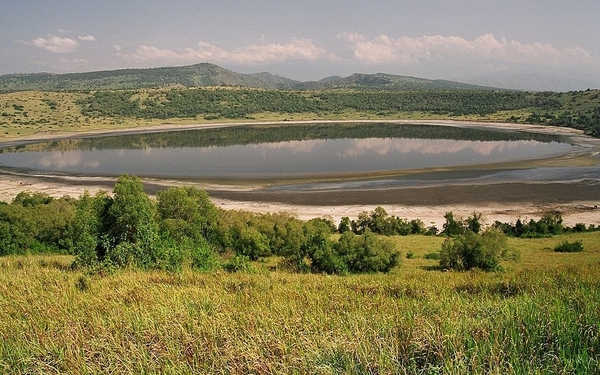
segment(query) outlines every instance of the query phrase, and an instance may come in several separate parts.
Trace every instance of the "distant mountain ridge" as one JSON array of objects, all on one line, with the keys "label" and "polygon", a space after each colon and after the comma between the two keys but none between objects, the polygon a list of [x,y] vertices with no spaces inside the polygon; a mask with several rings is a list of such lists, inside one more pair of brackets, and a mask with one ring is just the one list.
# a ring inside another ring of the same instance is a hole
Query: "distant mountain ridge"
[{"label": "distant mountain ridge", "polygon": [[0,75],[0,92],[35,90],[49,91],[72,90],[125,89],[153,88],[174,86],[191,87],[216,86],[231,86],[274,89],[310,90],[340,88],[406,90],[447,89],[493,89],[488,87],[444,80],[436,80],[380,73],[372,74],[363,74],[357,73],[347,77],[331,76],[318,81],[302,82],[265,72],[250,74],[241,74],[207,62],[188,66],[138,69],[127,69],[61,74],[41,73]]}]

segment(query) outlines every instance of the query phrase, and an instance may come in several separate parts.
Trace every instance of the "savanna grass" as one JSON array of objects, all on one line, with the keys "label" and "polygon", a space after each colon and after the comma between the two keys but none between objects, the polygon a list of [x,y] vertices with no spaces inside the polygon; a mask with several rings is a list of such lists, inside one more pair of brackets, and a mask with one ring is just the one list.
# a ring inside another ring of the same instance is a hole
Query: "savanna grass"
[{"label": "savanna grass", "polygon": [[420,256],[432,250],[425,244],[436,240],[424,237],[412,237],[415,259],[405,259],[401,268],[392,273],[341,277],[262,271],[251,273],[145,272],[129,269],[107,274],[87,274],[69,269],[71,258],[42,256],[0,258],[0,372],[17,374],[34,373],[169,373],[176,374],[199,373],[387,373],[512,374],[551,373],[595,373],[600,365],[600,265],[598,256],[588,264],[556,265],[553,260],[530,269],[515,267],[503,273],[427,271]]}]

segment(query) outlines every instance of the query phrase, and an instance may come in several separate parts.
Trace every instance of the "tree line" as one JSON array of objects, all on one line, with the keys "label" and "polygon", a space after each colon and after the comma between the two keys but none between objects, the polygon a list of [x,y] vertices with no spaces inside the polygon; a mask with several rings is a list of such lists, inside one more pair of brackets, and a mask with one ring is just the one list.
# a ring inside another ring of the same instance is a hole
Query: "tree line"
[{"label": "tree line", "polygon": [[196,88],[153,91],[142,98],[136,90],[110,91],[98,91],[78,102],[84,115],[89,116],[156,118],[160,119],[175,118],[194,118],[200,116],[210,119],[223,118],[231,119],[244,118],[260,112],[289,113],[318,113],[327,112],[334,113],[350,110],[373,113],[418,111],[455,116],[471,114],[485,115],[504,110],[522,109],[533,106],[542,99],[535,101],[527,93],[514,91],[464,90],[369,91],[344,90],[300,91],[217,88]]},{"label": "tree line", "polygon": [[[524,226],[517,221],[515,225],[497,222],[482,232],[481,215],[476,213],[464,220],[455,218],[451,211],[445,214],[446,221],[441,232],[433,226],[426,228],[421,220],[409,220],[390,215],[381,207],[360,213],[355,221],[344,216],[338,225],[325,217],[303,221],[284,213],[257,214],[251,212],[219,209],[211,203],[206,192],[193,187],[172,187],[157,193],[156,199],[152,199],[144,192],[141,180],[135,176],[123,175],[116,181],[112,196],[103,191],[93,196],[86,193],[77,199],[66,197],[55,199],[41,193],[20,192],[10,204],[0,202],[0,255],[42,253],[62,253],[75,255],[74,267],[97,269],[133,267],[174,271],[187,267],[202,270],[209,270],[221,267],[230,270],[244,269],[252,261],[274,256],[280,259],[279,267],[295,272],[312,272],[338,274],[373,272],[388,272],[400,263],[400,253],[386,236],[399,235],[444,235],[449,238],[439,254],[440,267],[463,269],[473,268],[494,269],[509,252],[503,244],[505,234],[517,236],[550,235],[570,231],[597,230],[581,223],[570,229],[563,225],[559,214],[546,215],[537,222],[532,220]],[[457,258],[463,248],[482,253],[459,262],[447,260]]]},{"label": "tree line", "polygon": [[519,117],[511,116],[505,121],[565,126],[583,130],[593,136],[600,136],[600,100],[597,92],[574,92],[568,93],[477,90],[364,90],[338,89],[307,91],[237,88],[190,88],[141,91],[135,90],[97,91],[77,101],[83,115],[91,117],[131,117],[149,119],[185,118],[224,119],[252,118],[256,113],[303,114],[314,114],[318,117],[350,111],[379,116],[405,112],[422,112],[438,116],[489,115],[504,111],[520,110],[529,114]]},{"label": "tree line", "polygon": [[320,272],[340,274],[363,272],[387,272],[399,263],[399,254],[388,240],[370,232],[359,236],[349,233],[336,240],[331,238],[337,227],[330,220],[321,218],[303,221],[286,214],[258,214],[242,211],[227,211],[219,209],[211,203],[206,192],[192,187],[172,187],[158,193],[155,201],[145,194],[141,180],[135,176],[123,175],[117,180],[112,196],[103,191],[93,196],[86,193],[77,199],[66,197],[54,199],[43,194],[22,192],[10,204],[0,203],[0,255],[53,252],[75,255],[74,267],[83,267],[95,269],[133,267],[174,271],[187,267],[203,270],[219,267],[234,270],[247,266],[249,261],[274,256],[282,258],[281,267],[296,272]]}]

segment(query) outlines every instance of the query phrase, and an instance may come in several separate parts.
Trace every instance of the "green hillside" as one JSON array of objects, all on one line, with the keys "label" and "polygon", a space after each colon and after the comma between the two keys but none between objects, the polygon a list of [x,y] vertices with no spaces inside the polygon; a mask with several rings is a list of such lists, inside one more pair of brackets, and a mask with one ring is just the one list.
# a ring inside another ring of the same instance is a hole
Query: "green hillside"
[{"label": "green hillside", "polygon": [[244,121],[335,120],[380,119],[481,121],[540,124],[574,128],[596,137],[600,137],[600,90],[575,91],[562,93],[552,92],[528,92],[479,88],[454,82],[429,80],[383,74],[366,75],[358,74],[347,77],[329,77],[317,82],[302,83],[267,73],[243,75],[208,63],[184,67],[83,73],[59,75],[41,74],[0,76],[0,138],[14,138],[45,132],[71,132],[101,130],[170,124]]},{"label": "green hillside", "polygon": [[301,82],[268,73],[242,74],[207,63],[188,66],[141,69],[123,69],[119,70],[61,74],[40,73],[30,74],[13,74],[0,76],[0,92],[9,92],[31,90],[54,91],[74,90],[81,91],[108,89],[138,89],[142,88],[183,87],[227,86],[254,88],[310,90],[332,88],[354,88],[407,89],[413,90],[430,89],[473,89],[482,87],[449,81],[426,79],[385,74],[354,74],[348,77],[331,77],[312,82]]}]

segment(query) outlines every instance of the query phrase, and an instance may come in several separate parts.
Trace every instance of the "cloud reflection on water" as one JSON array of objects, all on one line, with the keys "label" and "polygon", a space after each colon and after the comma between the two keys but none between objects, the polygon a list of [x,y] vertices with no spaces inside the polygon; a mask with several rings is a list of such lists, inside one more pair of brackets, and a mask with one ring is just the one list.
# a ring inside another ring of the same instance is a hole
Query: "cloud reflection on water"
[{"label": "cloud reflection on water", "polygon": [[210,147],[148,147],[137,149],[94,149],[63,151],[22,152],[3,155],[3,164],[8,166],[66,173],[84,174],[89,172],[114,175],[125,173],[153,176],[184,177],[266,178],[282,176],[340,173],[356,173],[467,165],[512,161],[552,156],[569,151],[572,146],[566,143],[550,142],[541,142],[533,140],[497,141],[481,141],[410,138],[339,138],[332,139],[297,140],[267,143]]}]

